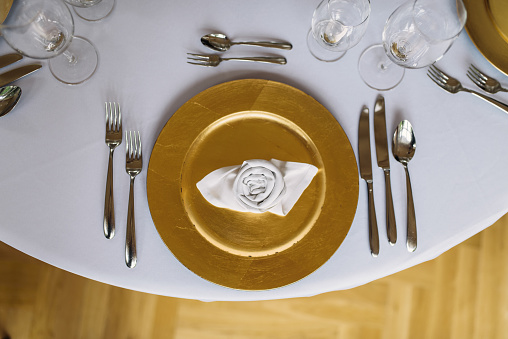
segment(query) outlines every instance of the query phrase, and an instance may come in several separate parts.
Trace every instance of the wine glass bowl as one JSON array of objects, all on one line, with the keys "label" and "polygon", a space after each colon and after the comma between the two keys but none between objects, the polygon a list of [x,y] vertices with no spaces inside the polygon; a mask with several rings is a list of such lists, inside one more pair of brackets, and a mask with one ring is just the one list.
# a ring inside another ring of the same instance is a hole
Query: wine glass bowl
[{"label": "wine glass bowl", "polygon": [[362,78],[367,85],[378,90],[387,90],[395,87],[401,82],[406,68],[412,69],[425,67],[435,62],[443,57],[463,29],[467,16],[466,10],[462,0],[412,0],[402,4],[391,14],[386,23],[382,35],[382,44],[369,47],[362,54],[359,61],[359,71]]},{"label": "wine glass bowl", "polygon": [[115,0],[65,0],[69,5],[73,6],[75,13],[80,17],[85,20],[90,21],[97,21],[101,20],[109,15],[113,9],[115,4]]},{"label": "wine glass bowl", "polygon": [[355,46],[361,39],[365,33],[368,23],[370,12],[370,0],[323,0],[314,11],[311,29],[308,34],[307,39],[308,47],[313,56],[322,61],[335,61],[341,58],[347,50]]},{"label": "wine glass bowl", "polygon": [[98,56],[95,46],[85,38],[74,36],[74,23],[72,15],[66,4],[61,0],[16,0],[4,22],[0,26],[0,30],[6,42],[16,51],[28,57],[39,59],[49,59],[49,67],[55,78],[67,84],[79,84],[90,78],[94,73],[98,64]]}]

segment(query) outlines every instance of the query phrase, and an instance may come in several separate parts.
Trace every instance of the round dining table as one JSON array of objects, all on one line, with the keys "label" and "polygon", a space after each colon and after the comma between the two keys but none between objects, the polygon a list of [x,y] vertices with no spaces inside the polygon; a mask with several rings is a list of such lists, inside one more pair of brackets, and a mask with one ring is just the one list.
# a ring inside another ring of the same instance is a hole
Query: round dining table
[{"label": "round dining table", "polygon": [[[109,16],[98,22],[86,22],[74,13],[75,33],[92,41],[99,53],[99,64],[95,74],[87,82],[72,86],[61,83],[52,76],[47,61],[27,58],[4,68],[0,72],[34,62],[43,64],[40,70],[13,83],[22,88],[22,97],[13,111],[0,119],[0,241],[46,263],[81,276],[118,287],[159,295],[208,301],[241,301],[277,299],[310,296],[359,286],[433,259],[491,225],[508,211],[508,116],[506,112],[468,93],[449,94],[427,77],[427,68],[407,70],[402,82],[391,90],[380,92],[368,87],[358,73],[358,58],[367,47],[381,42],[383,26],[389,16],[403,0],[372,1],[368,28],[360,42],[336,62],[322,62],[311,56],[306,43],[313,13],[320,1],[265,0],[251,1],[222,0],[152,1],[119,0]],[[406,180],[403,166],[390,155],[391,182],[398,237],[397,243],[391,247],[386,236],[384,173],[376,164],[373,129],[371,140],[374,193],[380,241],[379,256],[373,257],[369,248],[368,193],[366,183],[358,176],[358,199],[353,202],[356,210],[347,236],[330,258],[310,274],[282,287],[264,290],[243,290],[225,287],[202,278],[182,264],[162,240],[152,218],[147,197],[147,170],[152,149],[164,126],[178,109],[197,94],[215,85],[239,79],[264,79],[289,85],[311,96],[329,111],[341,126],[357,159],[359,117],[364,104],[372,111],[378,94],[385,97],[388,141],[401,120],[409,120],[414,128],[417,146],[413,160],[409,163],[418,233],[418,247],[414,253],[406,249]],[[104,201],[109,149],[105,143],[105,102],[117,102],[121,105],[123,130],[140,130],[144,163],[135,183],[135,214],[138,265],[129,269],[125,264],[125,243],[129,189],[129,177],[125,170],[125,143],[114,152],[114,184],[116,236],[106,240],[103,231]],[[214,53],[200,43],[201,36],[215,32],[225,33],[232,41],[274,40],[291,42],[293,50],[281,50],[250,46],[234,46],[222,56],[283,56],[288,60],[286,65],[227,61],[214,68],[187,64],[187,53]],[[475,88],[465,74],[470,63],[508,85],[508,78],[485,58],[464,30],[437,66],[461,81],[465,87]],[[4,40],[0,40],[0,55],[13,52]],[[501,101],[508,102],[508,93],[490,95]]]}]

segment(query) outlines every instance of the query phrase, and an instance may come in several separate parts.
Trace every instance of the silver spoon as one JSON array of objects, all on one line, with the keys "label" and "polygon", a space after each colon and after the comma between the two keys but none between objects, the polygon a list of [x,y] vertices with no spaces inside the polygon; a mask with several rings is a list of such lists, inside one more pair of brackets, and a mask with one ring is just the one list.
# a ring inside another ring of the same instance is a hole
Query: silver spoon
[{"label": "silver spoon", "polygon": [[223,52],[228,50],[233,45],[247,45],[265,47],[282,49],[287,50],[291,50],[292,46],[290,43],[282,42],[267,41],[247,42],[233,42],[228,39],[226,35],[219,33],[211,34],[204,35],[201,39],[202,44],[214,50]]},{"label": "silver spoon", "polygon": [[19,100],[22,92],[18,86],[6,86],[0,88],[0,118],[8,113],[15,107]]},{"label": "silver spoon", "polygon": [[413,158],[416,148],[416,142],[412,126],[410,122],[406,120],[402,120],[398,125],[394,133],[392,147],[392,152],[396,160],[402,164],[405,170],[406,176],[407,198],[407,247],[410,252],[415,252],[417,245],[417,235],[415,211],[408,167],[407,168],[409,161]]}]

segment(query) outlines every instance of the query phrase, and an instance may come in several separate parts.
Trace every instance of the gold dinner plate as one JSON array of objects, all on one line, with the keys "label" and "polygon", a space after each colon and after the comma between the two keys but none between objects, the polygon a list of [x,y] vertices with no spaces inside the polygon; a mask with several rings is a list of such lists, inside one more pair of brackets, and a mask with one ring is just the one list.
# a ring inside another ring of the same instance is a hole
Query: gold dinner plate
[{"label": "gold dinner plate", "polygon": [[13,2],[13,0],[2,0],[2,2],[0,4],[0,24],[3,23],[7,16],[9,12]]},{"label": "gold dinner plate", "polygon": [[[244,290],[261,290],[277,288],[294,282],[310,274],[327,261],[339,247],[350,229],[356,210],[358,199],[358,172],[355,156],[348,138],[332,114],[310,96],[288,85],[268,80],[247,79],[224,83],[210,88],[196,95],[175,112],[159,135],[152,151],[147,174],[147,194],[150,211],[157,230],[168,248],[183,265],[204,279],[226,287]],[[260,214],[239,212],[214,206],[207,202],[196,187],[197,183],[210,172],[223,167],[242,164],[245,159],[272,159],[313,164],[319,171],[286,217],[267,212]]]},{"label": "gold dinner plate", "polygon": [[481,53],[497,68],[502,72],[508,75],[508,0],[464,0],[468,16],[466,25],[466,29],[471,39]]}]

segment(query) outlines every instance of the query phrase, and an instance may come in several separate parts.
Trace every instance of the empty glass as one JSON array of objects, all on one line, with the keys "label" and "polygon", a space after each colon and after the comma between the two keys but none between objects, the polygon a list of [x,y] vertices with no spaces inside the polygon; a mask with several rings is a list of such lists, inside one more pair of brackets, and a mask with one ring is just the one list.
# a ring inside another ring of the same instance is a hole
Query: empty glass
[{"label": "empty glass", "polygon": [[382,35],[382,45],[375,45],[368,48],[362,53],[359,62],[359,71],[362,78],[368,86],[378,90],[387,90],[395,87],[401,82],[406,68],[420,68],[428,66],[443,57],[460,33],[465,25],[467,14],[462,0],[412,0],[403,4],[395,10],[386,22]]},{"label": "empty glass", "polygon": [[338,60],[344,55],[346,51],[356,45],[363,36],[366,30],[370,13],[370,0],[323,0],[314,11],[311,29],[308,34],[307,39],[307,44],[309,49],[313,56],[320,60],[329,62]]},{"label": "empty glass", "polygon": [[115,0],[65,0],[66,2],[74,7],[74,10],[78,16],[85,20],[90,21],[96,21],[100,20],[104,18],[110,14],[115,4]]},{"label": "empty glass", "polygon": [[98,55],[94,46],[85,38],[73,36],[74,30],[74,22],[70,11],[65,3],[61,0],[15,0],[5,21],[0,27],[1,32],[5,40],[13,49],[26,56],[38,59],[49,59],[49,66],[52,73],[58,80],[68,84],[79,84],[91,77],[95,72],[98,62]]}]

